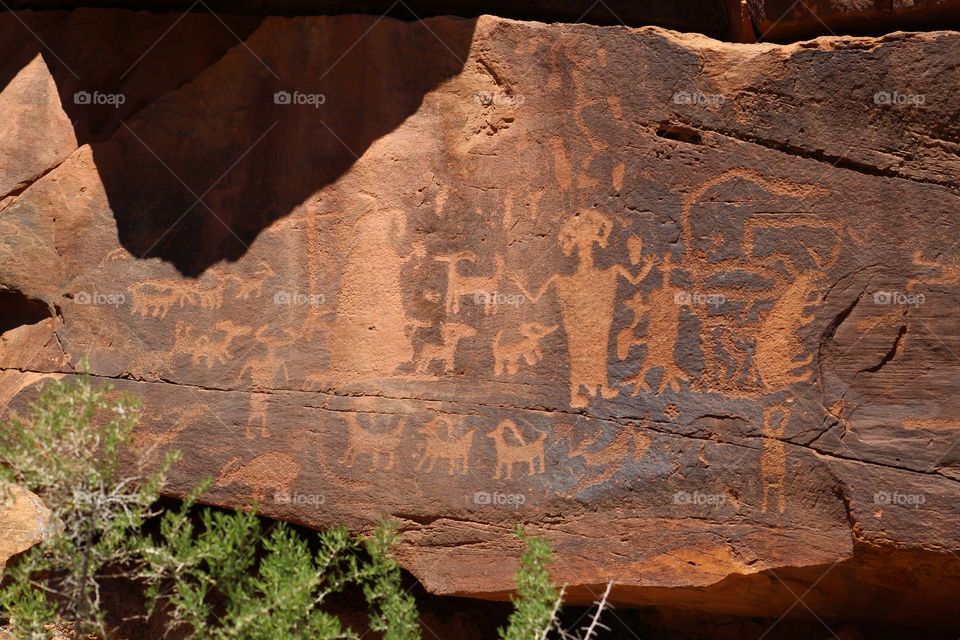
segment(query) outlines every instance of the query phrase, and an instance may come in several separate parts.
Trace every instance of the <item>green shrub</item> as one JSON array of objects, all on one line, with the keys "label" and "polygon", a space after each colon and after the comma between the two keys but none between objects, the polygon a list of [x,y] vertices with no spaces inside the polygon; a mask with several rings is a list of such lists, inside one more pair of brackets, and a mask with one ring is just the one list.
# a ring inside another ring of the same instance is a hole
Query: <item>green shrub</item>
[{"label": "green shrub", "polygon": [[0,608],[12,619],[11,630],[21,640],[29,640],[53,637],[52,621],[67,621],[76,632],[106,635],[105,615],[99,603],[104,579],[135,575],[138,560],[133,541],[145,521],[154,515],[150,508],[158,497],[161,484],[176,455],[168,456],[151,472],[141,463],[121,474],[119,451],[130,443],[131,434],[138,422],[139,402],[124,394],[115,394],[109,384],[95,388],[85,377],[70,382],[56,381],[49,384],[22,417],[14,415],[0,432],[0,485],[18,484],[38,494],[51,511],[58,528],[46,543],[24,554],[6,570],[4,589],[0,589]]},{"label": "green shrub", "polygon": [[547,566],[552,560],[552,553],[549,543],[542,538],[528,536],[521,526],[517,525],[515,533],[524,544],[525,548],[520,560],[520,567],[515,576],[517,591],[511,600],[515,609],[510,616],[508,627],[500,629],[500,639],[505,640],[538,640],[545,637],[553,624],[560,596],[553,584]]}]

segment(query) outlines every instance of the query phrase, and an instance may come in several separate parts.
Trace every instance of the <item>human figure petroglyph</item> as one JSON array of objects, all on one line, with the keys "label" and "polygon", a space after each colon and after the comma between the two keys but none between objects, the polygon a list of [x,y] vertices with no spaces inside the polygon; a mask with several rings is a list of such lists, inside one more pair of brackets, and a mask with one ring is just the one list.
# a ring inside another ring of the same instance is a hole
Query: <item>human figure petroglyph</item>
[{"label": "human figure petroglyph", "polygon": [[[646,337],[642,342],[647,348],[643,363],[639,371],[622,382],[633,385],[632,395],[637,396],[640,388],[659,394],[668,389],[678,392],[681,390],[681,383],[690,380],[689,376],[680,368],[675,359],[675,350],[679,334],[679,327],[681,304],[678,303],[678,295],[683,291],[671,284],[671,273],[675,266],[669,253],[662,262],[660,268],[663,275],[662,285],[648,294],[646,303],[639,302],[635,297],[630,300],[630,305],[634,312],[644,311],[647,322]],[[663,370],[655,387],[647,380],[647,375],[654,367]]]},{"label": "human figure petroglyph", "polygon": [[460,274],[458,268],[459,262],[464,261],[474,262],[478,259],[474,252],[467,250],[449,254],[434,256],[434,260],[447,263],[447,289],[445,301],[445,309],[448,314],[458,314],[460,309],[461,297],[466,296],[482,296],[484,313],[488,315],[496,313],[497,309],[496,293],[503,278],[505,266],[502,256],[498,255],[493,256],[494,270],[492,274],[484,276],[468,276]]},{"label": "human figure petroglyph", "polygon": [[239,325],[230,320],[222,320],[215,325],[216,331],[224,335],[219,338],[212,338],[207,334],[194,335],[192,327],[181,321],[175,322],[173,352],[191,356],[191,363],[199,366],[203,361],[208,369],[217,364],[223,365],[233,357],[230,351],[231,346],[234,340],[251,332],[251,327]]},{"label": "human figure petroglyph", "polygon": [[251,392],[249,395],[249,407],[248,418],[244,433],[245,439],[253,439],[257,437],[254,431],[255,426],[259,428],[259,434],[261,438],[271,437],[267,426],[268,412],[269,406],[268,395],[263,393]]},{"label": "human figure petroglyph", "polygon": [[246,463],[241,463],[241,457],[235,456],[221,467],[216,483],[217,487],[225,487],[235,483],[248,486],[252,491],[253,498],[258,502],[264,502],[267,496],[267,491],[273,489],[275,493],[291,494],[290,486],[300,473],[300,465],[291,454],[279,451],[272,451],[257,456]]},{"label": "human figure petroglyph", "polygon": [[416,243],[409,254],[402,256],[397,247],[401,245],[406,231],[406,216],[400,209],[383,211],[377,208],[372,198],[368,196],[369,208],[353,225],[350,236],[352,240],[341,274],[335,317],[329,324],[327,343],[331,359],[331,368],[334,372],[352,374],[362,377],[392,375],[399,366],[412,360],[413,354],[411,323],[406,314],[401,283],[401,270],[408,261],[425,256],[423,246]]},{"label": "human figure petroglyph", "polygon": [[145,317],[149,315],[155,318],[164,318],[173,306],[184,307],[190,305],[197,305],[209,309],[218,309],[222,306],[225,283],[221,281],[208,284],[201,280],[149,279],[128,286],[134,298],[130,311]]},{"label": "human figure petroglyph", "polygon": [[[522,463],[527,465],[527,476],[531,476],[537,473],[543,473],[545,465],[544,458],[545,441],[548,435],[542,431],[534,441],[526,442],[513,420],[504,419],[487,436],[493,439],[496,451],[497,461],[494,479],[511,479],[513,464]],[[519,444],[510,444],[504,436],[508,433]]]},{"label": "human figure petroglyph", "polygon": [[764,512],[768,511],[769,493],[776,490],[777,496],[777,511],[783,514],[785,507],[784,482],[786,463],[786,451],[783,439],[785,427],[791,415],[791,407],[781,404],[774,404],[764,408],[762,432],[763,440],[760,462],[760,475],[762,487],[762,508]]},{"label": "human figure petroglyph", "polygon": [[559,325],[546,326],[536,322],[523,322],[520,327],[519,332],[525,337],[517,342],[502,344],[503,330],[498,331],[492,342],[492,349],[494,357],[494,375],[498,376],[507,373],[514,375],[518,373],[521,358],[530,366],[536,365],[544,357],[540,341],[555,331]]},{"label": "human figure petroglyph", "polygon": [[401,441],[406,422],[405,418],[399,419],[396,426],[390,432],[376,433],[369,431],[360,425],[357,415],[350,413],[345,418],[348,428],[348,442],[345,452],[338,462],[342,465],[352,469],[358,456],[364,454],[369,455],[371,460],[370,472],[378,471],[381,459],[385,459],[386,463],[382,470],[389,470],[393,468],[395,460],[395,452]]},{"label": "human figure petroglyph", "polygon": [[648,257],[637,276],[633,274],[625,267],[616,263],[604,269],[596,267],[592,246],[606,247],[614,225],[612,218],[597,211],[584,209],[563,223],[559,236],[560,246],[565,255],[577,254],[578,266],[573,274],[552,274],[535,294],[529,291],[519,276],[513,278],[520,291],[536,304],[553,284],[556,288],[561,310],[562,324],[567,337],[570,359],[570,407],[587,407],[590,398],[599,395],[605,398],[614,398],[620,390],[608,387],[607,365],[609,340],[619,275],[632,284],[639,284],[654,266],[654,258]]},{"label": "human figure petroglyph", "polygon": [[470,429],[458,438],[452,438],[455,429],[452,419],[447,416],[438,416],[433,420],[419,427],[416,431],[426,437],[417,455],[418,461],[415,470],[430,473],[434,468],[437,461],[447,461],[448,467],[447,471],[448,475],[454,475],[459,468],[459,474],[463,475],[469,473],[469,455],[476,429]]},{"label": "human figure petroglyph", "polygon": [[455,352],[459,343],[462,339],[475,336],[477,332],[473,327],[460,323],[442,323],[440,331],[442,344],[426,343],[422,346],[417,362],[416,371],[420,373],[425,373],[431,363],[438,360],[442,362],[444,373],[449,374],[454,371]]}]

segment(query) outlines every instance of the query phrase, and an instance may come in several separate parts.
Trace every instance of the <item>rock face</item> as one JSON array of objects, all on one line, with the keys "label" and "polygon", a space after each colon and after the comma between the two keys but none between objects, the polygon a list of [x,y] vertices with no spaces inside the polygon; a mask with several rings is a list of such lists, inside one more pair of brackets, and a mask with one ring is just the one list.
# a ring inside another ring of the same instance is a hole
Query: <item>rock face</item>
[{"label": "rock face", "polygon": [[879,33],[887,31],[933,28],[960,24],[960,0],[907,0],[902,2],[885,0],[805,0],[801,3],[790,0],[743,0],[748,3],[757,33],[765,39],[783,41],[810,37],[815,34],[834,33]]},{"label": "rock face", "polygon": [[51,530],[51,513],[38,496],[18,486],[0,487],[0,575],[6,563],[11,557],[22,552],[39,543],[49,535]]},{"label": "rock face", "polygon": [[[0,281],[6,288],[0,398],[13,409],[28,401],[45,376],[69,374],[84,353],[94,373],[146,399],[135,455],[152,444],[185,452],[168,492],[181,496],[206,476],[217,479],[205,501],[235,507],[259,500],[264,514],[316,527],[344,524],[363,530],[384,513],[402,522],[401,562],[433,592],[503,599],[511,588],[518,547],[510,532],[516,521],[550,539],[557,557],[553,573],[574,601],[587,602],[612,578],[616,603],[776,619],[815,613],[824,620],[924,628],[928,637],[955,628],[954,595],[960,586],[960,360],[958,356],[960,109],[956,96],[960,35],[948,32],[822,39],[797,45],[738,45],[661,30],[439,18],[413,24],[367,16],[232,19],[237,39],[210,17],[186,16],[180,25],[195,37],[155,40],[178,16],[84,11],[0,16],[6,122],[41,113],[44,129],[0,140],[0,158],[14,158],[0,209]],[[28,37],[16,17],[30,22],[47,47]]]}]

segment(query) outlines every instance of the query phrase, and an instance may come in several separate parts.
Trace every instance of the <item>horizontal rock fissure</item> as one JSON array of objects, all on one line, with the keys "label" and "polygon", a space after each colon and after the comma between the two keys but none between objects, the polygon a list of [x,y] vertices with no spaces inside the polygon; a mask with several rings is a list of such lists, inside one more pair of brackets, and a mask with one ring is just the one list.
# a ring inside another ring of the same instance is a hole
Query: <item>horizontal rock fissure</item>
[{"label": "horizontal rock fissure", "polygon": [[[414,401],[428,403],[460,405],[498,409],[510,409],[551,414],[583,415],[562,410],[534,409],[504,405],[452,401],[448,399],[434,399],[411,397],[394,397],[381,394],[340,394],[327,391],[308,391],[288,389],[276,389],[259,391],[210,387],[164,380],[140,380],[119,376],[85,373],[86,376],[108,380],[119,380],[149,384],[167,384],[192,388],[202,391],[245,394],[260,393],[271,395],[278,393],[307,394],[319,393],[336,398],[376,398],[392,401]],[[812,444],[836,425],[831,425],[809,443],[804,444],[788,439],[782,439],[760,434],[748,436],[738,436],[746,440],[773,440],[801,449],[806,449],[825,457],[942,478],[960,483],[960,480],[942,474],[935,470],[925,471],[907,467],[902,467],[879,461],[865,461],[853,456],[843,456],[836,452],[815,448]],[[595,414],[591,419],[600,422],[609,422],[620,426],[641,427],[659,434],[755,450],[759,448],[747,444],[659,428],[663,425],[671,425],[675,423],[647,420],[641,425],[637,425],[637,419],[603,417]],[[305,402],[302,407],[338,413],[385,415],[384,413],[370,410],[311,405]],[[0,368],[0,372],[11,371],[22,373],[47,374],[51,373],[14,368]],[[738,421],[746,419],[721,415],[722,419]],[[701,418],[712,417],[704,414]]]}]

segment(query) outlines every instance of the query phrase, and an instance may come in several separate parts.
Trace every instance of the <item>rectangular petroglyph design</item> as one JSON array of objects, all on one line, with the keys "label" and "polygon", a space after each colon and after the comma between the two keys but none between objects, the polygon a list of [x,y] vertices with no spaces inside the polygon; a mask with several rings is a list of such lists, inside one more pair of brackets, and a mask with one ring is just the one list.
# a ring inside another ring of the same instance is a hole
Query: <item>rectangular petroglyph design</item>
[{"label": "rectangular petroglyph design", "polygon": [[[448,563],[497,563],[513,522],[557,522],[558,575],[569,584],[602,584],[607,565],[639,577],[647,560],[659,568],[642,586],[702,585],[774,567],[826,565],[853,555],[852,528],[857,542],[924,548],[934,543],[873,502],[875,492],[925,493],[923,508],[942,542],[954,519],[960,466],[960,359],[956,358],[960,278],[956,246],[957,160],[932,123],[956,120],[956,87],[948,91],[951,60],[939,56],[910,90],[927,94],[926,111],[881,111],[870,97],[892,81],[885,70],[934,46],[906,37],[870,47],[731,45],[659,30],[545,25],[492,19],[430,21],[434,36],[411,23],[344,18],[266,20],[246,42],[284,75],[277,86],[256,59],[237,46],[181,87],[128,103],[151,104],[103,139],[84,144],[2,210],[0,281],[55,309],[44,348],[5,356],[0,399],[24,403],[40,374],[67,373],[87,353],[93,372],[146,399],[134,455],[184,451],[169,492],[180,495],[208,474],[216,480],[204,500],[237,507],[258,499],[265,514],[316,526],[368,526],[381,513],[397,516],[410,529],[401,560],[437,591],[502,593],[511,587],[509,570],[492,566],[478,587],[450,579],[427,550],[441,548]],[[299,57],[321,38],[328,51],[370,28],[358,51],[377,51],[383,66],[364,66],[350,55],[319,82],[324,64]],[[325,94],[324,105],[277,105],[272,94],[295,89]],[[55,257],[45,272],[25,271],[20,255],[37,247]],[[80,304],[79,292],[113,293],[118,304]],[[676,91],[726,97],[709,103],[672,100]],[[854,125],[838,131],[838,122],[878,122],[874,140]],[[831,64],[856,70],[821,88]],[[203,197],[203,207],[169,173],[158,157]],[[273,496],[324,496],[308,508]],[[431,537],[436,520],[450,520],[451,537]],[[709,562],[687,562],[690,549],[709,549]],[[187,127],[175,113],[211,113]],[[955,37],[930,39],[960,55]],[[473,100],[478,91],[524,100]]]}]

